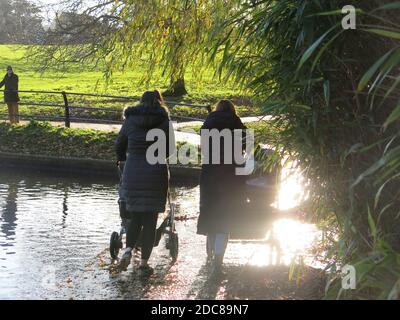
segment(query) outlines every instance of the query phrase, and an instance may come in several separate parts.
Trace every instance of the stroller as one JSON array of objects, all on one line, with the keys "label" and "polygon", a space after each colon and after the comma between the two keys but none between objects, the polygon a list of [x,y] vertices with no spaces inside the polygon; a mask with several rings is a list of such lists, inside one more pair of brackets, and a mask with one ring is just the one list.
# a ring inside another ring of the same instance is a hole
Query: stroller
[{"label": "stroller", "polygon": [[281,171],[281,166],[275,165],[271,171],[266,171],[262,164],[268,157],[277,157],[277,153],[265,146],[259,145],[255,151],[255,169],[251,175],[244,178],[243,188],[242,192],[243,196],[241,200],[243,204],[241,209],[242,213],[232,217],[232,230],[230,235],[230,239],[235,240],[250,240],[263,239],[268,231],[270,224],[276,217],[276,211],[272,205],[276,199],[278,194]]},{"label": "stroller", "polygon": [[[178,256],[178,248],[179,244],[178,235],[175,228],[175,222],[176,204],[171,201],[171,195],[168,187],[168,193],[167,197],[168,203],[168,207],[166,216],[161,224],[157,229],[154,247],[158,246],[163,235],[165,235],[165,248],[168,250],[173,261],[176,261]],[[126,204],[124,200],[120,198],[118,201],[121,220],[121,227],[119,232],[116,231],[112,232],[110,239],[110,255],[113,260],[117,260],[119,252],[123,247],[123,235],[127,233],[127,230],[131,220],[127,217]],[[136,249],[141,248],[141,236],[139,236],[138,242],[136,245]],[[121,184],[123,168],[119,168],[118,173],[119,171],[120,182]]]}]

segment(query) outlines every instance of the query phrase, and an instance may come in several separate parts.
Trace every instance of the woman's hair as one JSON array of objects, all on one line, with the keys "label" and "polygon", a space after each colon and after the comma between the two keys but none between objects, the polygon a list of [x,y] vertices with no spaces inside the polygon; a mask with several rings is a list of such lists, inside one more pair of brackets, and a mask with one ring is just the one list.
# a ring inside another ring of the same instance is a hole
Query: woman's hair
[{"label": "woman's hair", "polygon": [[162,95],[160,91],[156,89],[155,91],[154,89],[154,92],[158,100],[160,101],[161,105],[164,105],[164,100]]},{"label": "woman's hair", "polygon": [[146,107],[164,107],[164,101],[162,96],[159,90],[156,90],[152,91],[145,91],[140,100],[140,102],[141,104]]},{"label": "woman's hair", "polygon": [[217,111],[221,111],[228,112],[232,113],[236,115],[235,105],[230,100],[226,99],[221,99],[217,104],[215,110]]},{"label": "woman's hair", "polygon": [[133,109],[135,109],[140,106],[142,106],[146,108],[162,108],[169,117],[169,112],[167,107],[165,106],[164,101],[162,95],[159,90],[155,90],[153,91],[148,91],[144,92],[140,100],[140,104],[136,106],[129,106],[124,108],[123,115],[123,119],[127,119],[128,115],[133,113]]}]

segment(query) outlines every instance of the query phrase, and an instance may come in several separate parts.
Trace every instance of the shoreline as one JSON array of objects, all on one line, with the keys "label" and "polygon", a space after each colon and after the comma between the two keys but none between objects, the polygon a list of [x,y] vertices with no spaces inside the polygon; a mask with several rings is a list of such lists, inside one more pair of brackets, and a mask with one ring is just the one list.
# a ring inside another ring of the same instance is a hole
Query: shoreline
[{"label": "shoreline", "polygon": [[[73,175],[95,176],[110,179],[114,179],[118,180],[118,173],[116,167],[115,161],[86,158],[66,157],[60,157],[44,155],[17,153],[0,152],[0,166],[3,168],[8,168],[26,170],[42,171]],[[201,168],[197,167],[182,166],[176,165],[170,165],[170,172],[171,182],[187,182],[198,183]]]}]

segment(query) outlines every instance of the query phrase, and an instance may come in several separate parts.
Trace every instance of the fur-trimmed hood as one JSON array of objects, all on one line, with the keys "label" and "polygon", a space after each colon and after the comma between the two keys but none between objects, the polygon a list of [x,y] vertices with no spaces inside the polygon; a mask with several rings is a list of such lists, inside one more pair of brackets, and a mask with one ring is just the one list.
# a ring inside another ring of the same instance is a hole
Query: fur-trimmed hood
[{"label": "fur-trimmed hood", "polygon": [[152,128],[157,127],[166,120],[169,120],[169,114],[166,108],[158,106],[156,107],[150,107],[140,104],[136,106],[132,106],[125,108],[124,112],[124,116],[127,120],[131,121],[136,125],[143,128]]}]

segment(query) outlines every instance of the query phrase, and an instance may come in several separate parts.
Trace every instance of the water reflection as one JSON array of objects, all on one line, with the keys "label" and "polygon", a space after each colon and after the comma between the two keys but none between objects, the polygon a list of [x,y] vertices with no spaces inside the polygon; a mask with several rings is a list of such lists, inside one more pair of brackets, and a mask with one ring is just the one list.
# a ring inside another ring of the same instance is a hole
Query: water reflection
[{"label": "water reflection", "polygon": [[64,190],[62,206],[62,227],[65,228],[66,226],[66,220],[68,213],[68,203],[67,205],[68,197],[68,187],[65,187]]},{"label": "water reflection", "polygon": [[[16,225],[17,217],[16,215],[17,211],[18,183],[12,183],[7,186],[7,188],[5,192],[6,196],[4,203],[1,207],[1,222],[0,227],[1,233],[5,236],[5,240],[0,242],[0,246],[8,247],[13,245],[13,240],[14,240]],[[6,185],[2,185],[1,188],[3,189]]]},{"label": "water reflection", "polygon": [[107,246],[109,234],[113,225],[118,223],[117,209],[115,205],[115,184],[110,180],[104,186],[102,180],[83,179],[79,177],[69,177],[30,172],[11,172],[0,170],[0,219],[0,276],[0,298],[26,298],[30,299],[51,296],[55,292],[41,284],[50,267],[55,271],[57,283],[62,283],[71,273],[78,272],[84,267],[86,261],[94,257]]},{"label": "water reflection", "polygon": [[302,223],[296,220],[283,218],[285,219],[278,219],[274,222],[270,231],[265,241],[243,242],[233,243],[229,249],[229,254],[233,262],[238,263],[244,263],[255,266],[288,265],[298,258],[305,259],[308,264],[313,265],[313,257],[309,251],[312,247],[313,242],[319,237],[319,233],[314,225]]},{"label": "water reflection", "polygon": [[299,205],[301,201],[305,199],[304,184],[304,179],[299,169],[295,168],[292,164],[287,164],[282,168],[280,188],[277,201],[277,208],[281,210],[285,210],[293,208]]},{"label": "water reflection", "polygon": [[[100,179],[28,173],[0,172],[0,208],[1,212],[0,231],[0,246],[12,246],[12,250],[0,250],[0,298],[86,298],[179,299],[223,296],[223,289],[219,284],[211,288],[208,282],[206,261],[205,238],[196,234],[199,198],[199,186],[177,186],[173,188],[172,193],[178,207],[178,220],[176,225],[179,236],[180,252],[177,263],[172,265],[163,241],[155,250],[150,262],[155,268],[155,275],[147,281],[141,282],[131,267],[127,272],[114,276],[109,273],[108,268],[110,261],[108,251],[109,237],[112,231],[118,230],[120,223],[118,211],[116,186],[118,181],[104,181]],[[277,219],[272,224],[266,239],[262,241],[231,241],[228,246],[225,262],[228,270],[237,270],[244,266],[260,267],[290,263],[295,256],[302,255],[307,257],[306,250],[312,246],[313,240],[318,233],[314,226],[302,223],[293,219],[281,218],[278,210]],[[49,270],[53,270],[56,283],[48,288],[41,283]]]},{"label": "water reflection", "polygon": [[304,179],[299,169],[295,168],[295,163],[286,163],[283,167],[281,174],[281,180],[277,197],[277,201],[272,205],[271,214],[271,223],[265,230],[265,238],[254,241],[236,241],[232,243],[228,249],[227,255],[229,255],[232,262],[236,264],[242,263],[259,267],[283,264],[288,265],[295,261],[304,260],[308,264],[317,266],[310,251],[314,242],[322,235],[314,225],[306,223],[300,221],[298,216],[300,203],[306,199],[304,188]]}]

